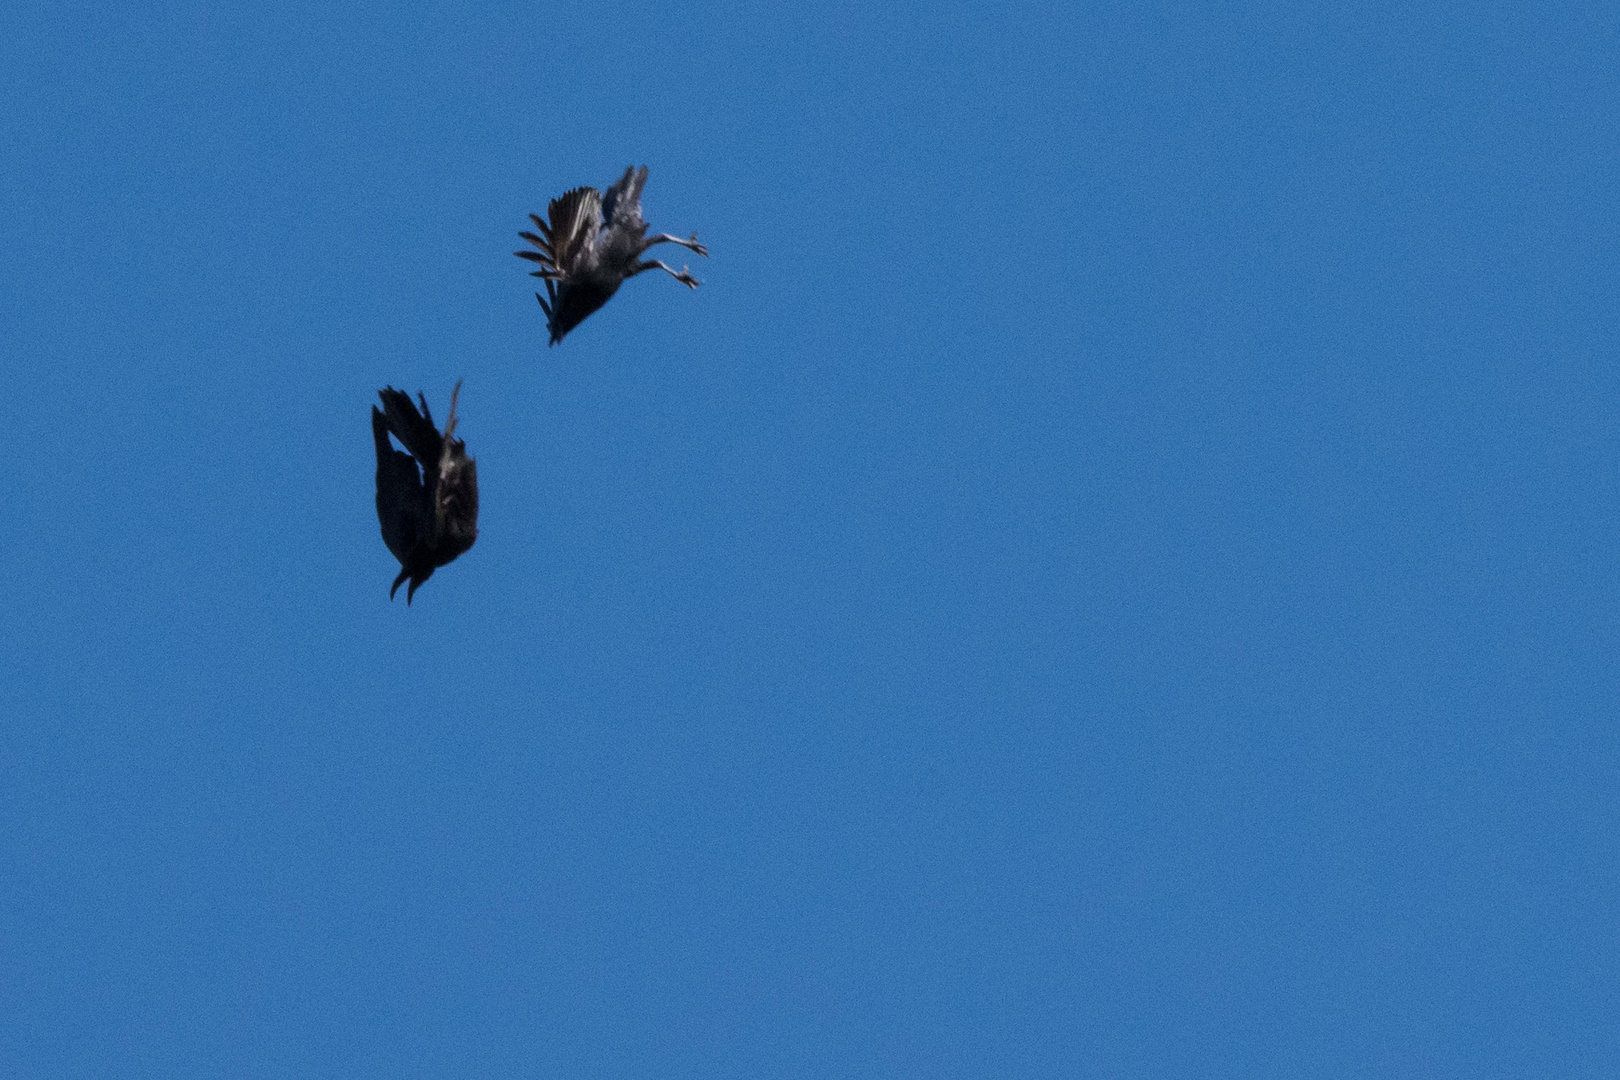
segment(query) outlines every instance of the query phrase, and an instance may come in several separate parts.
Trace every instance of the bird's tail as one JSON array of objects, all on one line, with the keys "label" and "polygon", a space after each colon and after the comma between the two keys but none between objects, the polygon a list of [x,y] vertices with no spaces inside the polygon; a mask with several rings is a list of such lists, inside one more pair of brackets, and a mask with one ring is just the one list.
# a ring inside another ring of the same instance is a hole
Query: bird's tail
[{"label": "bird's tail", "polygon": [[432,420],[431,414],[424,397],[419,394],[420,413],[407,394],[388,386],[379,392],[385,411],[387,428],[426,471],[436,467],[442,450],[442,439]]}]

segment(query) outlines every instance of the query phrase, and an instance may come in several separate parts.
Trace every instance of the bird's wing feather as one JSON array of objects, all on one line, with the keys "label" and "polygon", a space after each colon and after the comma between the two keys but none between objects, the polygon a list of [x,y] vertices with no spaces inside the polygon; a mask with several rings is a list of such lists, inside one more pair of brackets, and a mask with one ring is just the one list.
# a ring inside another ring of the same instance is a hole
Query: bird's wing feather
[{"label": "bird's wing feather", "polygon": [[643,166],[638,169],[629,166],[622,177],[608,189],[603,198],[602,209],[604,225],[610,228],[620,223],[632,226],[640,220],[640,197],[648,175],[647,167]]},{"label": "bird's wing feather", "polygon": [[602,223],[600,194],[595,188],[581,187],[568,192],[558,199],[551,201],[548,211],[550,222],[547,236],[553,269],[565,275],[570,273],[577,267]]},{"label": "bird's wing feather", "polygon": [[442,448],[442,439],[433,422],[424,398],[420,413],[405,393],[388,386],[379,392],[384,405],[388,429],[421,465],[425,474],[436,467]]},{"label": "bird's wing feather", "polygon": [[417,541],[422,509],[426,496],[417,464],[410,455],[394,449],[389,441],[389,431],[385,415],[373,405],[372,418],[377,457],[376,492],[376,506],[383,539],[390,552],[403,563],[409,556]]}]

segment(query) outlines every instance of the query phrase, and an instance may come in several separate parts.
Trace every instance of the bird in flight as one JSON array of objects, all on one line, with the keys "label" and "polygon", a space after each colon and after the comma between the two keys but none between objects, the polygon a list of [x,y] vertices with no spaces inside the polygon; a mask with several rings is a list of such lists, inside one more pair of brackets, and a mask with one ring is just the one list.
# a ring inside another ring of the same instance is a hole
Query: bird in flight
[{"label": "bird in flight", "polygon": [[641,258],[654,244],[675,243],[707,258],[708,250],[692,235],[686,240],[664,232],[647,238],[647,224],[640,213],[640,196],[648,175],[647,167],[627,168],[623,176],[603,194],[593,187],[578,187],[549,203],[549,223],[530,213],[538,234],[525,231],[518,234],[538,250],[520,250],[513,254],[540,265],[531,275],[545,280],[546,296],[535,295],[546,315],[551,345],[557,344],[573,328],[608,301],[627,278],[658,268],[693,289],[700,284],[685,266],[678,272],[659,260]]},{"label": "bird in flight", "polygon": [[[377,454],[376,504],[383,540],[402,568],[390,591],[390,600],[408,578],[407,604],[418,587],[439,567],[447,564],[472,547],[477,537],[478,498],[476,461],[466,455],[464,441],[455,437],[457,400],[461,384],[459,380],[451,394],[448,419],[442,435],[434,424],[425,398],[419,393],[420,413],[406,394],[389,386],[379,392],[384,409],[372,405],[372,423]],[[392,448],[390,433],[408,450],[406,454]]]}]

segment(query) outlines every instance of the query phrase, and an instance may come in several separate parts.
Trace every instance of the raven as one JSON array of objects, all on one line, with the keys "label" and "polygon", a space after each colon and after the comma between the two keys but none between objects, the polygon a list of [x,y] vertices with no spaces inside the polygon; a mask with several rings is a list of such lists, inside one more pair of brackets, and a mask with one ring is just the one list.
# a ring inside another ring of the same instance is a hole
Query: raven
[{"label": "raven", "polygon": [[[451,394],[448,420],[442,435],[434,425],[425,397],[419,393],[420,413],[406,394],[389,386],[378,392],[384,409],[372,405],[372,423],[377,457],[376,504],[383,540],[402,568],[390,591],[391,600],[401,583],[409,579],[407,602],[436,569],[449,563],[473,546],[477,535],[478,496],[475,460],[466,455],[463,441],[454,437],[457,401],[461,384],[459,380]],[[390,433],[410,452],[403,453],[392,448]]]},{"label": "raven", "polygon": [[523,231],[518,234],[539,250],[513,253],[540,266],[532,275],[544,279],[547,296],[535,295],[546,315],[551,345],[558,343],[573,328],[608,301],[626,279],[647,270],[661,269],[693,289],[700,285],[685,266],[679,273],[659,260],[640,260],[647,250],[658,243],[675,243],[707,258],[707,249],[697,241],[695,232],[688,240],[665,233],[646,238],[647,224],[640,213],[640,198],[649,170],[628,167],[622,177],[603,194],[593,187],[578,187],[549,203],[549,224],[536,215],[529,215],[540,234]]}]

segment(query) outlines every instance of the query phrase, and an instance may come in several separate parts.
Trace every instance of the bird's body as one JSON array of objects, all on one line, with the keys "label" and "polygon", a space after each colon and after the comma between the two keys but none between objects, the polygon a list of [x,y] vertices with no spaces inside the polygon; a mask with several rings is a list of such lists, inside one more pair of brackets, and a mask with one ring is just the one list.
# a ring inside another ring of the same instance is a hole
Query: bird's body
[{"label": "bird's body", "polygon": [[590,187],[579,187],[550,202],[547,221],[530,214],[538,233],[520,232],[537,250],[514,253],[541,266],[532,274],[545,280],[547,296],[535,295],[545,313],[552,346],[613,296],[625,279],[647,270],[660,268],[694,289],[699,283],[685,267],[678,273],[660,261],[640,259],[650,247],[660,243],[676,243],[706,257],[707,249],[697,242],[695,234],[685,240],[666,233],[647,238],[647,224],[640,213],[640,196],[647,178],[647,168],[628,168],[622,178],[604,193]]},{"label": "bird's body", "polygon": [[[408,578],[407,603],[411,602],[415,591],[439,567],[447,564],[473,546],[477,535],[478,493],[475,460],[466,455],[463,441],[454,437],[459,381],[452,393],[448,419],[442,435],[435,426],[424,397],[419,393],[420,413],[405,393],[389,387],[379,392],[384,408],[372,407],[372,423],[377,457],[376,504],[383,540],[402,568],[390,591],[390,598]],[[392,448],[390,433],[407,449],[404,453]]]}]

